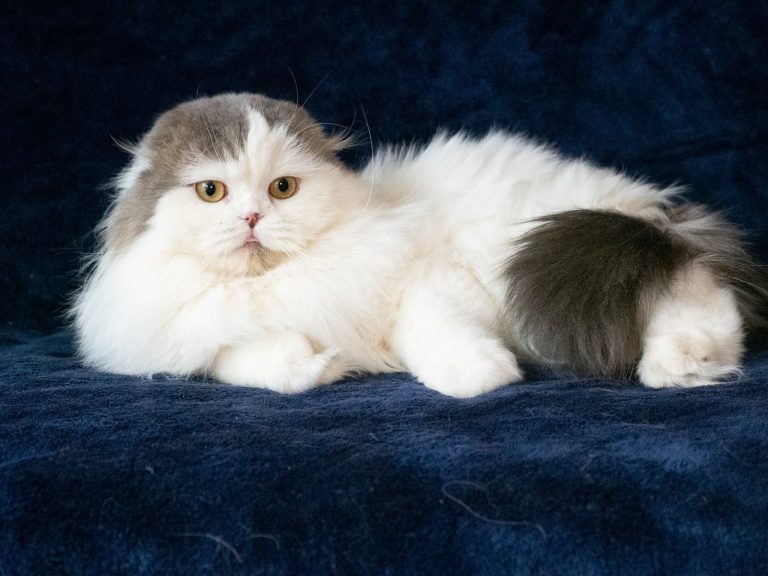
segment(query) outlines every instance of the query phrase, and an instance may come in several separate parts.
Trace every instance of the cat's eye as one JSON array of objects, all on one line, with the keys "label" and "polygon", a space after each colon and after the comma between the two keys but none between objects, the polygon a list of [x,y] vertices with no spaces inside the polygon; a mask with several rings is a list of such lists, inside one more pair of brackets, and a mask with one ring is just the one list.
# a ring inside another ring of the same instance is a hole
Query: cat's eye
[{"label": "cat's eye", "polygon": [[292,196],[296,193],[298,186],[298,181],[295,177],[287,176],[277,178],[270,183],[269,190],[270,195],[277,199],[286,199]]},{"label": "cat's eye", "polygon": [[196,183],[194,186],[197,193],[202,200],[212,203],[222,200],[227,194],[227,189],[224,182],[209,180]]}]

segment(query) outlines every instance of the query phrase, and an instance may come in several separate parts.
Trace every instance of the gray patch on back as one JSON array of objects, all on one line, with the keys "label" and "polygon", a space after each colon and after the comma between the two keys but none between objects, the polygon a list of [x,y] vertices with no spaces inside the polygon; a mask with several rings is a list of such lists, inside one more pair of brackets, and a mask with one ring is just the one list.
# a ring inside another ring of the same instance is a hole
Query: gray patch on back
[{"label": "gray patch on back", "polygon": [[515,254],[507,261],[505,270],[508,281],[509,318],[520,340],[519,353],[539,361],[562,366],[578,374],[630,377],[642,351],[642,336],[649,299],[665,290],[677,269],[691,257],[685,244],[646,221],[607,211],[575,210],[551,215],[541,219],[541,224],[522,237]]},{"label": "gray patch on back", "polygon": [[610,211],[576,210],[554,214],[540,219],[538,226],[523,236],[505,267],[509,321],[518,337],[518,352],[534,360],[562,367],[580,374],[609,377],[631,377],[642,352],[642,342],[649,314],[658,298],[667,293],[675,272],[694,260],[706,264],[719,278],[735,290],[742,314],[751,325],[764,324],[768,307],[768,275],[764,268],[754,263],[744,248],[737,228],[701,206],[686,204],[668,209],[668,221],[656,223]]},{"label": "gray patch on back", "polygon": [[180,181],[179,170],[201,159],[220,159],[236,157],[244,148],[249,128],[248,117],[249,110],[254,110],[263,115],[270,127],[285,126],[288,132],[296,137],[300,145],[310,153],[328,162],[337,163],[335,153],[340,147],[339,141],[325,135],[321,126],[302,108],[290,102],[276,100],[257,94],[224,94],[213,97],[198,99],[183,103],[161,115],[136,148],[149,161],[149,167],[140,173],[131,189],[122,191],[98,229],[102,246],[119,250],[127,246],[140,235],[154,211],[158,200],[169,189],[189,183]]}]

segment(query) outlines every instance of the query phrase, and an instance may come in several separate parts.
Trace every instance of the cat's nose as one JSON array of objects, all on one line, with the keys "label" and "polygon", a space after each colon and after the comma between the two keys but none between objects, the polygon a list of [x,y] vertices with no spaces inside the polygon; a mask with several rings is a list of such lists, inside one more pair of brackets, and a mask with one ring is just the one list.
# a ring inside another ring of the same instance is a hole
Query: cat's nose
[{"label": "cat's nose", "polygon": [[260,218],[260,214],[256,213],[252,213],[242,218],[247,222],[247,223],[250,228],[254,228]]}]

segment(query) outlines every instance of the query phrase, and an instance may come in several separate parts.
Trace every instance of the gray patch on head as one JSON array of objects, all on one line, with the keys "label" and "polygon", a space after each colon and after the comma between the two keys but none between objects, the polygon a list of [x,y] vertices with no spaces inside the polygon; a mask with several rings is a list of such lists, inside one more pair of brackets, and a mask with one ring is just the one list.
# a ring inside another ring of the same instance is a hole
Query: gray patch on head
[{"label": "gray patch on head", "polygon": [[607,211],[575,210],[551,215],[541,219],[540,224],[521,239],[515,253],[506,263],[505,272],[508,283],[509,319],[519,337],[519,352],[535,360],[564,367],[581,375],[630,377],[642,351],[642,338],[650,301],[666,290],[675,273],[690,257],[690,252],[683,242],[646,221]]},{"label": "gray patch on head", "polygon": [[287,132],[296,137],[299,144],[308,152],[328,162],[338,163],[334,153],[342,147],[340,140],[325,135],[321,126],[302,108],[290,102],[276,100],[257,94],[224,94],[213,97],[202,98],[183,103],[161,115],[137,147],[138,152],[148,163],[148,167],[139,174],[131,188],[120,193],[99,229],[100,240],[106,248],[123,249],[139,236],[154,212],[158,199],[168,190],[188,183],[179,181],[182,168],[202,159],[221,159],[236,157],[244,149],[249,127],[249,110],[260,112],[271,127],[284,126]]},{"label": "gray patch on head", "polygon": [[311,154],[328,162],[342,165],[335,153],[344,148],[346,142],[345,138],[326,134],[320,124],[303,108],[291,102],[273,99],[257,94],[242,95],[247,98],[249,107],[259,112],[271,127],[284,126],[287,132],[295,137],[301,146]]}]

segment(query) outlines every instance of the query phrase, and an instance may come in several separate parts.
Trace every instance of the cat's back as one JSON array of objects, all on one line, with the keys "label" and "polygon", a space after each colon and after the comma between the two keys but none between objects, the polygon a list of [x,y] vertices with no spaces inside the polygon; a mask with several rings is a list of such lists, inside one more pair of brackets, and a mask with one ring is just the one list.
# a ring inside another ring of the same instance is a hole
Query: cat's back
[{"label": "cat's back", "polygon": [[361,175],[376,184],[378,193],[383,199],[398,203],[425,203],[434,214],[467,222],[483,218],[487,220],[521,221],[568,209],[616,209],[627,212],[642,212],[644,207],[666,203],[670,197],[679,192],[677,188],[659,188],[610,168],[600,167],[584,158],[564,155],[551,147],[524,136],[501,130],[492,130],[478,138],[465,132],[454,133],[440,132],[427,143],[383,147],[371,160]]},{"label": "cat's back", "polygon": [[474,268],[481,267],[489,270],[498,263],[491,256],[500,254],[499,248],[508,241],[518,223],[536,216],[533,188],[546,186],[543,182],[551,179],[559,161],[556,154],[528,139],[501,131],[491,131],[479,139],[461,131],[455,134],[438,133],[429,143],[387,147],[378,152],[361,174],[361,178],[374,183],[376,197],[380,203],[398,207],[412,224],[410,241],[418,258],[430,255],[439,260],[449,259],[462,261]]},{"label": "cat's back", "polygon": [[484,201],[498,201],[500,196],[510,196],[518,186],[537,178],[549,178],[557,164],[558,156],[550,150],[524,137],[495,129],[478,138],[465,132],[449,133],[441,132],[425,144],[418,143],[385,147],[376,153],[364,171],[362,177],[375,181],[380,195],[398,201],[463,201],[475,205]]}]

